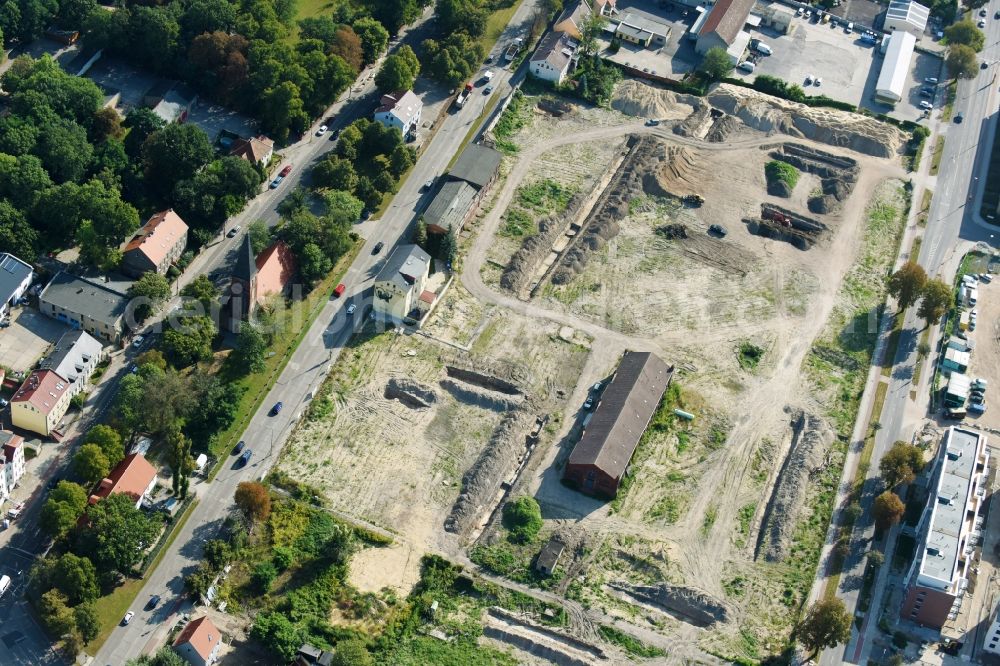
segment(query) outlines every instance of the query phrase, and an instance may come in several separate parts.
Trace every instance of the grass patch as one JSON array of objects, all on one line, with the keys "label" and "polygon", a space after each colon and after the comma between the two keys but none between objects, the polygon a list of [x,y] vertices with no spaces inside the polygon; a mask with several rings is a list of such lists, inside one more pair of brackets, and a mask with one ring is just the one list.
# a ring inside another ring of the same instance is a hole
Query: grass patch
[{"label": "grass patch", "polygon": [[945,104],[942,111],[941,120],[945,122],[950,121],[954,112],[954,105],[957,94],[957,80],[952,80],[947,86],[945,94]]},{"label": "grass patch", "polygon": [[934,146],[930,168],[929,175],[937,175],[943,154],[943,151],[945,143],[945,136],[938,136]]},{"label": "grass patch", "polygon": [[504,222],[499,231],[499,235],[510,238],[522,238],[537,234],[537,226],[533,218],[522,210],[515,208],[511,208],[505,213]]},{"label": "grass patch", "polygon": [[517,193],[517,201],[524,207],[541,212],[557,212],[566,208],[573,193],[573,189],[551,179],[546,178],[531,184],[519,187]]},{"label": "grass patch", "polygon": [[[923,355],[918,354],[917,360],[915,365],[912,383],[913,386],[919,386],[922,368],[926,357]],[[918,350],[921,345],[929,345],[930,327],[925,327],[918,344]]]},{"label": "grass patch", "polygon": [[642,658],[653,658],[667,655],[666,651],[654,646],[650,646],[631,635],[623,632],[614,627],[606,625],[598,625],[598,632],[604,640],[620,647],[630,654]]},{"label": "grass patch", "polygon": [[[227,453],[235,444],[243,433],[250,419],[257,411],[271,388],[310,329],[312,324],[329,299],[334,287],[339,283],[355,259],[363,244],[360,239],[347,254],[341,257],[331,273],[322,281],[301,301],[294,305],[307,313],[302,328],[286,328],[277,333],[271,348],[276,354],[266,360],[265,371],[232,380],[245,387],[238,411],[231,425],[215,437],[210,448],[218,461],[210,475],[210,481],[220,471],[228,458]],[[297,319],[294,315],[286,319],[293,322]]]},{"label": "grass patch", "polygon": [[765,165],[765,175],[769,185],[780,182],[786,184],[789,190],[793,190],[799,179],[800,173],[796,167],[786,162],[779,160],[772,160]]},{"label": "grass patch", "polygon": [[752,371],[757,368],[764,354],[763,349],[749,342],[741,342],[738,349],[738,361],[741,368],[748,371]]},{"label": "grass patch", "polygon": [[701,527],[701,533],[703,537],[708,535],[714,525],[717,518],[717,508],[714,504],[709,506],[705,513]]},{"label": "grass patch", "polygon": [[489,53],[499,38],[500,38],[511,19],[521,4],[522,0],[517,0],[508,7],[501,8],[493,12],[487,19],[485,31],[478,41],[483,48],[485,53]]},{"label": "grass patch", "polygon": [[493,129],[493,134],[496,141],[496,148],[505,154],[512,155],[518,153],[519,147],[511,139],[531,118],[531,101],[519,90],[514,93],[512,100],[500,117]]}]

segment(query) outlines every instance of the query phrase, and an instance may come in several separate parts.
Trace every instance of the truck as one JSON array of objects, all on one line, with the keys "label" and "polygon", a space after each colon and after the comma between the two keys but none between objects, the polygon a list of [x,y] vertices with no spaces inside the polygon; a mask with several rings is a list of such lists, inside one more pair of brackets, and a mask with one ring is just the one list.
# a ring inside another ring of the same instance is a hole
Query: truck
[{"label": "truck", "polygon": [[503,60],[506,64],[512,62],[515,57],[520,50],[521,46],[519,39],[509,44],[504,52],[503,56]]},{"label": "truck", "polygon": [[455,101],[455,105],[459,108],[462,108],[472,92],[473,86],[470,81],[459,94]]}]

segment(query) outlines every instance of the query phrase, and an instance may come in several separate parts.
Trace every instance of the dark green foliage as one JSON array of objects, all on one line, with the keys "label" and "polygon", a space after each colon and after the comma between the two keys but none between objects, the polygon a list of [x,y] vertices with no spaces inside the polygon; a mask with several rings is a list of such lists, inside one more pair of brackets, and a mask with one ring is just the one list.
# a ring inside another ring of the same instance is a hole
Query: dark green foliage
[{"label": "dark green foliage", "polygon": [[102,576],[117,574],[127,575],[142,558],[144,550],[150,546],[160,530],[160,524],[135,507],[135,501],[131,496],[118,493],[108,497],[87,508],[87,516],[90,524],[76,533],[74,551],[87,556],[95,565]]},{"label": "dark green foliage", "polygon": [[410,47],[404,45],[385,59],[375,78],[376,85],[381,92],[403,91],[411,89],[416,78],[420,71],[420,64],[415,54]]},{"label": "dark green foliage", "polygon": [[445,34],[442,39],[426,39],[421,46],[423,68],[429,77],[449,87],[457,87],[467,81],[477,70],[485,55],[482,45],[467,34],[459,31]]},{"label": "dark green foliage", "polygon": [[721,80],[730,74],[734,68],[734,64],[725,49],[718,47],[713,47],[706,52],[699,67],[699,71],[714,81]]},{"label": "dark green foliage", "polygon": [[762,74],[755,77],[752,87],[758,91],[792,101],[801,102],[806,98],[805,93],[801,86],[795,84],[791,84],[777,77]]},{"label": "dark green foliage", "polygon": [[631,655],[642,658],[651,658],[665,656],[666,652],[658,647],[648,645],[631,635],[621,631],[614,627],[606,625],[598,625],[598,632],[603,639],[622,648]]},{"label": "dark green foliage", "polygon": [[257,615],[251,633],[253,637],[285,662],[290,662],[295,656],[304,639],[300,628],[280,612],[262,612]]},{"label": "dark green foliage", "polygon": [[270,589],[271,585],[277,576],[278,572],[274,565],[270,562],[265,561],[257,565],[251,577],[251,583],[259,593],[266,594]]},{"label": "dark green foliage", "polygon": [[212,351],[212,344],[218,332],[217,328],[213,320],[206,316],[184,317],[178,327],[170,327],[165,330],[162,337],[161,348],[167,359],[177,368],[187,367],[197,362],[210,359]]},{"label": "dark green foliage", "polygon": [[76,523],[87,504],[87,492],[77,484],[66,481],[60,481],[56,488],[50,492],[42,509],[40,520],[40,526],[48,535],[58,539],[68,533]]},{"label": "dark green foliage", "polygon": [[204,547],[204,557],[206,561],[213,569],[218,570],[222,569],[230,560],[233,555],[232,550],[228,542],[221,539],[214,539],[207,541]]},{"label": "dark green foliage", "polygon": [[234,361],[238,369],[248,373],[259,373],[265,369],[265,357],[267,350],[267,341],[266,337],[257,326],[249,322],[243,322],[240,327],[236,348],[234,352]]},{"label": "dark green foliage", "polygon": [[597,105],[608,105],[615,86],[622,76],[618,68],[597,56],[582,57],[569,85],[572,92],[580,98]]},{"label": "dark green foliage", "polygon": [[793,190],[798,181],[800,174],[798,170],[792,165],[786,162],[778,160],[771,160],[765,166],[765,175],[769,184],[775,182],[780,182],[785,184],[789,191]]},{"label": "dark green foliage", "polygon": [[509,502],[503,508],[503,524],[510,532],[510,537],[512,541],[523,543],[531,542],[535,539],[543,524],[540,508],[537,501],[529,496],[521,496]]}]

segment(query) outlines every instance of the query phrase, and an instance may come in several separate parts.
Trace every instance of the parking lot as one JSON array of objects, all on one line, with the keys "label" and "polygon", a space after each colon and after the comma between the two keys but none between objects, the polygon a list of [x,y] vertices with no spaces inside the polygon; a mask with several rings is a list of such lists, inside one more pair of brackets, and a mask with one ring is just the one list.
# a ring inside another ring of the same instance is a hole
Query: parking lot
[{"label": "parking lot", "polygon": [[9,327],[0,329],[0,364],[13,372],[25,372],[31,369],[69,327],[41,314],[35,309],[23,307],[14,307],[11,314],[11,323]]},{"label": "parking lot", "polygon": [[[902,101],[894,107],[878,103],[874,99],[874,91],[884,61],[876,46],[862,42],[858,31],[847,34],[842,26],[837,27],[798,17],[793,24],[794,28],[789,35],[780,35],[768,29],[752,32],[754,37],[771,46],[773,55],[759,59],[754,73],[750,74],[737,70],[736,75],[751,81],[758,74],[768,74],[802,86],[808,96],[824,95],[900,119],[916,121],[925,115],[918,103],[927,98],[919,96],[925,77],[941,77],[941,60],[934,56],[916,53],[911,64],[911,71]],[[821,80],[821,85],[806,85],[807,77]]]},{"label": "parking lot", "polygon": [[969,411],[966,421],[974,424],[978,427],[1000,430],[1000,400],[996,397],[1000,388],[1000,283],[1000,278],[988,284],[980,283],[978,287],[978,300],[975,308],[977,312],[977,325],[975,330],[966,332],[968,336],[975,344],[967,374],[971,378],[985,378],[989,384],[986,393],[986,410],[981,416]]},{"label": "parking lot", "polygon": [[598,38],[602,58],[639,70],[677,80],[695,69],[702,59],[695,51],[693,40],[683,38],[698,15],[695,11],[684,7],[664,7],[654,2],[633,1],[628,3],[628,8],[619,4],[619,13],[627,12],[630,6],[653,15],[669,25],[671,29],[665,46],[651,50],[624,41],[616,54],[605,51],[611,42],[607,39]]}]

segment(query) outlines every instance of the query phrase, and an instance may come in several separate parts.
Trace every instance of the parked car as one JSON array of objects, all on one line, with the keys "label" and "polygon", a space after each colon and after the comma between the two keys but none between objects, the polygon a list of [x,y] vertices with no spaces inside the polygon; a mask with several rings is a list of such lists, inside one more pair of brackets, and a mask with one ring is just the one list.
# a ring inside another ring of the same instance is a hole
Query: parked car
[{"label": "parked car", "polygon": [[8,400],[4,398],[0,398],[0,408],[5,408],[9,405],[9,401]]},{"label": "parked car", "polygon": [[983,9],[980,9],[979,14],[980,17],[986,17],[987,15],[987,11],[985,8],[981,8]]},{"label": "parked car", "polygon": [[935,93],[934,89],[930,87],[923,87],[920,92],[921,96],[932,98]]},{"label": "parked car", "polygon": [[954,122],[958,124],[961,124],[964,119],[963,115],[962,113],[958,113],[954,118]]},{"label": "parked car", "polygon": [[492,85],[487,85],[484,89],[484,95],[489,95],[493,90],[494,89]]},{"label": "parked car", "polygon": [[270,412],[272,416],[279,414],[284,404],[280,401],[275,403],[272,408]]},{"label": "parked car", "polygon": [[384,247],[384,242],[380,241],[373,247],[372,254],[375,255],[379,254]]},{"label": "parked car", "polygon": [[335,289],[333,293],[334,298],[338,298],[343,295],[346,289],[346,284],[340,283]]},{"label": "parked car", "polygon": [[347,306],[346,311],[347,315],[352,315],[356,310],[356,306],[353,302]]},{"label": "parked car", "polygon": [[931,103],[925,100],[921,100],[919,103],[920,108],[924,110],[928,111],[932,110],[933,106]]},{"label": "parked car", "polygon": [[236,236],[241,230],[241,226],[240,225],[236,225],[227,233],[227,237],[232,238]]},{"label": "parked car", "polygon": [[818,87],[821,86],[822,82],[822,78],[821,77],[817,77],[815,80],[814,85]]},{"label": "parked car", "polygon": [[128,611],[125,615],[122,621],[122,625],[125,626],[129,625],[131,621],[134,616],[134,612]]},{"label": "parked car", "polygon": [[718,224],[712,224],[709,228],[709,233],[719,237],[725,237],[728,233],[726,229],[722,226]]},{"label": "parked car", "polygon": [[287,165],[280,171],[279,175],[283,177],[285,177],[289,175],[289,174],[292,170],[293,166],[291,164]]},{"label": "parked car", "polygon": [[324,124],[319,127],[316,133],[316,136],[321,136],[325,134],[328,130],[328,126]]},{"label": "parked car", "polygon": [[994,13],[994,19],[1000,19],[1000,11],[998,11]]},{"label": "parked car", "polygon": [[925,78],[924,82],[928,84],[935,85],[938,83],[938,79],[934,77],[929,77]]},{"label": "parked car", "polygon": [[987,404],[985,399],[980,402],[974,402],[968,406],[968,411],[983,414],[986,410]]},{"label": "parked car", "polygon": [[245,447],[245,441],[241,440],[235,445],[233,452],[235,456],[241,453]]},{"label": "parked car", "polygon": [[340,134],[340,130],[339,128],[331,131],[329,137],[329,141],[335,141],[339,138]]},{"label": "parked car", "polygon": [[239,461],[241,465],[245,466],[249,461],[252,455],[252,449],[246,448],[240,457]]},{"label": "parked car", "polygon": [[427,191],[431,190],[434,184],[434,180],[435,179],[431,178],[424,183],[422,187],[422,191]]},{"label": "parked car", "polygon": [[284,176],[280,175],[270,182],[269,189],[276,189],[280,185],[284,178]]},{"label": "parked car", "polygon": [[146,608],[149,609],[155,609],[159,604],[161,599],[160,595],[153,595],[147,603]]},{"label": "parked car", "polygon": [[650,118],[646,120],[645,125],[648,126],[658,126],[660,121],[657,119]]},{"label": "parked car", "polygon": [[141,335],[136,335],[132,342],[132,346],[135,348],[141,347],[143,343],[145,338]]},{"label": "parked car", "polygon": [[978,277],[980,281],[985,283],[989,283],[992,281],[992,277],[988,274],[983,273],[978,275]]},{"label": "parked car", "polygon": [[594,405],[594,399],[592,396],[588,396],[586,400],[583,405],[584,410],[589,411],[593,409]]},{"label": "parked car", "polygon": [[978,25],[979,28],[985,28],[986,24],[985,20],[980,20],[977,25]]}]

